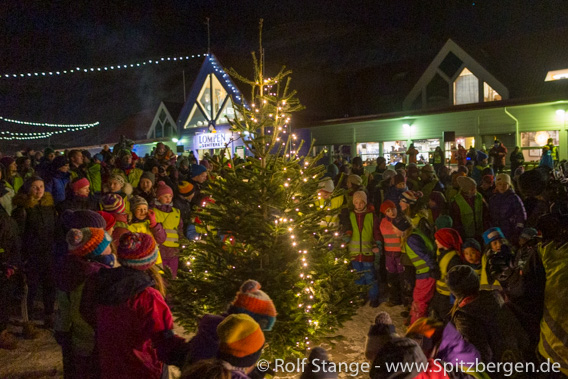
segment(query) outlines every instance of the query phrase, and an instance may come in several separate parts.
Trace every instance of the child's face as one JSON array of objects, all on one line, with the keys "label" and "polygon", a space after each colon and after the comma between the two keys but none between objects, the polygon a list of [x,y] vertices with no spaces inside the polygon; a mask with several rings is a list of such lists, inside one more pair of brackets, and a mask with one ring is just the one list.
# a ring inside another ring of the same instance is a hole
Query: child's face
[{"label": "child's face", "polygon": [[396,218],[397,216],[397,209],[395,208],[390,208],[385,211],[386,216],[392,219]]},{"label": "child's face", "polygon": [[78,196],[87,197],[89,194],[90,190],[90,186],[86,186],[79,189],[76,193]]},{"label": "child's face", "polygon": [[366,208],[366,204],[363,200],[359,199],[354,199],[353,202],[355,210],[360,212],[365,210]]},{"label": "child's face", "polygon": [[161,204],[170,204],[172,201],[173,196],[170,194],[164,194],[159,197],[158,200]]},{"label": "child's face", "polygon": [[406,184],[405,182],[401,182],[397,184],[396,183],[396,188],[398,189],[402,189],[406,188]]},{"label": "child's face", "polygon": [[464,257],[467,262],[471,264],[479,264],[480,262],[480,254],[476,249],[471,247],[467,247],[464,251]]},{"label": "child's face", "polygon": [[122,185],[119,181],[112,179],[110,180],[109,181],[109,188],[112,193],[117,193],[121,191],[123,186]]},{"label": "child's face", "polygon": [[495,252],[496,252],[500,251],[502,244],[502,243],[501,239],[496,239],[498,240],[491,241],[490,246],[491,250]]}]

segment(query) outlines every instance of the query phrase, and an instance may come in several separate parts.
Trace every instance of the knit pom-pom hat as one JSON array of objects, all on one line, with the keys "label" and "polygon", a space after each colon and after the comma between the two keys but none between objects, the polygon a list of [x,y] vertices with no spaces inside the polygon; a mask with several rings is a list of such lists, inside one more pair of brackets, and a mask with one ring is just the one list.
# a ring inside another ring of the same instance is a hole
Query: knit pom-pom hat
[{"label": "knit pom-pom hat", "polygon": [[118,259],[121,265],[143,271],[149,268],[156,262],[158,255],[158,247],[155,242],[154,238],[150,235],[143,233],[135,233],[127,232],[120,237],[117,253]]},{"label": "knit pom-pom hat", "polygon": [[184,181],[182,181],[178,186],[179,194],[183,196],[188,196],[192,194],[195,190],[194,186],[190,182]]},{"label": "knit pom-pom hat", "polygon": [[381,204],[380,208],[380,212],[385,215],[386,215],[386,211],[389,209],[395,208],[396,210],[396,205],[390,200],[386,200]]},{"label": "knit pom-pom hat", "polygon": [[100,255],[105,251],[112,241],[111,237],[102,229],[98,228],[88,228],[76,229],[72,228],[67,234],[66,239],[68,246],[69,253],[81,257],[95,257]]},{"label": "knit pom-pom hat", "polygon": [[168,185],[161,181],[157,184],[156,194],[156,198],[158,198],[163,195],[168,194],[172,195],[173,197],[173,190]]},{"label": "knit pom-pom hat", "polygon": [[277,314],[275,307],[271,299],[264,291],[260,290],[261,286],[259,282],[249,279],[242,284],[239,291],[237,294],[228,311],[230,313],[244,313],[249,315],[261,326],[262,330],[267,331],[271,330],[275,322]]},{"label": "knit pom-pom hat", "polygon": [[261,354],[265,339],[264,335],[258,323],[250,316],[246,314],[231,314],[220,323],[217,328],[217,332],[219,339],[219,350],[217,356],[235,367],[242,368],[247,368],[255,364]]},{"label": "knit pom-pom hat", "polygon": [[113,193],[107,193],[101,200],[101,204],[104,211],[111,213],[124,213],[125,209],[124,199],[119,194]]},{"label": "knit pom-pom hat", "polygon": [[131,212],[134,212],[139,206],[144,205],[148,207],[148,202],[143,197],[136,195],[135,195],[130,198],[130,206]]}]

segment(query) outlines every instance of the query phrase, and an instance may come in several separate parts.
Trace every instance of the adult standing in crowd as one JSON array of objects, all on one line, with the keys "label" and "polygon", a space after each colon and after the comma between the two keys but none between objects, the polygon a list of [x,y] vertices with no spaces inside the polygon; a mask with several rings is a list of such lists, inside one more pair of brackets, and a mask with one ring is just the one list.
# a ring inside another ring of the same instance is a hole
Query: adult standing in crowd
[{"label": "adult standing in crowd", "polygon": [[502,142],[496,139],[492,148],[490,149],[489,154],[492,159],[493,163],[493,168],[495,173],[501,173],[505,167],[505,160],[507,152],[507,148],[503,144]]}]

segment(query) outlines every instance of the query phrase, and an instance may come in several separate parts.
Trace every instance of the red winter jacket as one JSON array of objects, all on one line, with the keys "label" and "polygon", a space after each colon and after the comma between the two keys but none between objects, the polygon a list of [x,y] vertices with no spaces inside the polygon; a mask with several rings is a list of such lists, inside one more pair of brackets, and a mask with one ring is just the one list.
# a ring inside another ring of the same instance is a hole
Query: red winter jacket
[{"label": "red winter jacket", "polygon": [[176,364],[176,359],[183,358],[187,350],[187,345],[183,339],[173,334],[173,319],[169,308],[159,291],[151,287],[153,281],[146,273],[123,267],[115,269],[102,270],[99,275],[97,286],[98,305],[96,309],[97,321],[97,346],[99,353],[101,372],[101,378],[144,379],[161,378],[163,363]]}]

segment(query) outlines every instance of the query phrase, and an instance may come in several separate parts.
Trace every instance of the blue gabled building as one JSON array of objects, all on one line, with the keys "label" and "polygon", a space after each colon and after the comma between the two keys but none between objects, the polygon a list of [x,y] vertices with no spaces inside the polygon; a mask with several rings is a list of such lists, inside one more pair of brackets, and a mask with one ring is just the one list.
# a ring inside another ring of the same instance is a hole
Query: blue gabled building
[{"label": "blue gabled building", "polygon": [[234,104],[246,104],[244,98],[239,90],[213,54],[208,53],[191,88],[188,96],[177,119],[178,145],[183,145],[185,150],[193,150],[201,157],[207,152],[212,155],[217,153],[227,145],[233,155],[237,149],[239,155],[244,148],[236,148],[244,145],[238,134],[230,131],[229,121],[238,116]]}]

